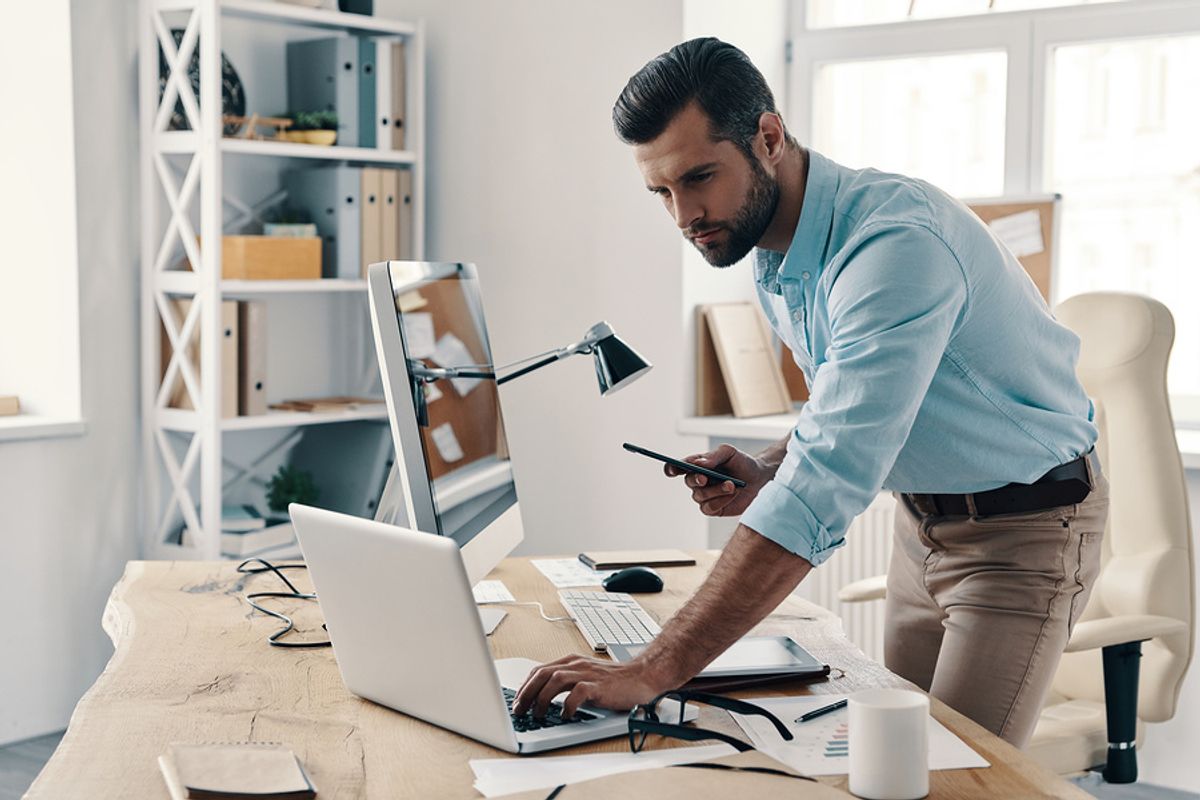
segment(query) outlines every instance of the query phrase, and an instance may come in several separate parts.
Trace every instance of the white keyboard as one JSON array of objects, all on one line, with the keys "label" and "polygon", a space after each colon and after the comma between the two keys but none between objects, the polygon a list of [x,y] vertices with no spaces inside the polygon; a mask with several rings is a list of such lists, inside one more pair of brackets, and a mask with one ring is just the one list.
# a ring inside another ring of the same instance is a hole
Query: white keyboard
[{"label": "white keyboard", "polygon": [[662,629],[630,594],[622,593],[569,590],[559,590],[560,601],[594,651],[605,651],[608,644],[636,645],[649,643]]}]

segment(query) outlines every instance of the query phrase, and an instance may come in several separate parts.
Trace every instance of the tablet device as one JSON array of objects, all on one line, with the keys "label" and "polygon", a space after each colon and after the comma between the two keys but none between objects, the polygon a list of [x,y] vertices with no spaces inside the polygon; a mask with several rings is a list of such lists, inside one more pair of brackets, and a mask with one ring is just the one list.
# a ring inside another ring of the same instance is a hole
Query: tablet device
[{"label": "tablet device", "polygon": [[702,467],[655,452],[630,443],[624,443],[623,448],[628,451],[655,459],[671,465],[685,472],[703,475],[711,479],[719,481],[729,481],[739,488],[743,488],[747,485],[743,480],[709,469]]},{"label": "tablet device", "polygon": [[[801,677],[817,677],[829,674],[829,667],[820,662],[788,636],[754,636],[740,639],[698,674],[696,678],[710,678],[782,675]],[[619,663],[624,663],[636,657],[648,645],[623,645],[610,643],[607,647],[610,657]]]}]

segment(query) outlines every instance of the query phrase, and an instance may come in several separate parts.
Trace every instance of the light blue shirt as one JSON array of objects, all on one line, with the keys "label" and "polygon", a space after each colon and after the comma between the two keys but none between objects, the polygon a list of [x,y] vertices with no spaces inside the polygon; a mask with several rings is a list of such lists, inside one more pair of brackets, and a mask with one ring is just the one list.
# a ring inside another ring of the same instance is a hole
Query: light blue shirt
[{"label": "light blue shirt", "polygon": [[1089,450],[1097,438],[1092,405],[1075,375],[1080,340],[1053,318],[1044,300],[1017,260],[963,204],[923,181],[878,171],[847,169],[811,151],[801,217],[786,255],[759,249],[754,255],[758,296],[771,326],[792,351],[810,389],[778,471],[743,514],[740,522],[817,566],[842,544],[849,524],[881,490],[921,493],[970,493],[1014,483],[1029,483]]}]

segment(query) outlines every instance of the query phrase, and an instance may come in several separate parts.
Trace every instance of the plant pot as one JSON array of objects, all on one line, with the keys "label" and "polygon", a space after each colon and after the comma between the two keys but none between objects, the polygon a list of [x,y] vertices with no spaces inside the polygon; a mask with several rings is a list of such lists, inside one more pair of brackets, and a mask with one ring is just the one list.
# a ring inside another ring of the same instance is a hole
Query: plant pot
[{"label": "plant pot", "polygon": [[306,131],[306,140],[309,144],[325,146],[330,146],[336,143],[337,135],[337,130],[313,130],[311,131]]},{"label": "plant pot", "polygon": [[298,131],[286,130],[279,133],[280,140],[298,143],[307,143],[309,131]]}]

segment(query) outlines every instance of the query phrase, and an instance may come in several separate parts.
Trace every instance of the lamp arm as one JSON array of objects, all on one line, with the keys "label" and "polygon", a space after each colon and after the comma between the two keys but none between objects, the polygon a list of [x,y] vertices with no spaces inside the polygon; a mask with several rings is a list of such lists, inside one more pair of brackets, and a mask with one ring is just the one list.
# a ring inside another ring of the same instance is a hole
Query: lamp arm
[{"label": "lamp arm", "polygon": [[[583,339],[568,346],[523,359],[493,370],[486,365],[465,365],[460,367],[432,368],[415,359],[409,359],[409,369],[414,378],[423,383],[430,383],[443,379],[459,377],[485,379],[494,379],[499,385],[545,366],[573,355],[591,353],[596,343],[613,332],[605,322],[592,327]],[[507,375],[499,376],[500,371],[522,364],[537,358],[541,359]]]}]

